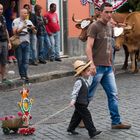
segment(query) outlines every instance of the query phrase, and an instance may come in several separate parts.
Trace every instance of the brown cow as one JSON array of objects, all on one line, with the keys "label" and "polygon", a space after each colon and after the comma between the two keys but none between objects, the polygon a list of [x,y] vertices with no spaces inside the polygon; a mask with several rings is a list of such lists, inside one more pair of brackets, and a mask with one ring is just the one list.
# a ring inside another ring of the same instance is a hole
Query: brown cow
[{"label": "brown cow", "polygon": [[[82,30],[81,31],[81,32],[79,36],[79,39],[84,42],[87,41],[87,30],[90,24],[98,19],[96,18],[98,17],[94,16],[80,20],[76,20],[74,17],[74,15],[73,13],[72,20],[76,23],[75,27]],[[85,24],[85,26],[82,26],[82,24]]]},{"label": "brown cow", "polygon": [[124,27],[124,30],[122,34],[116,38],[115,46],[118,48],[120,48],[124,43],[127,46],[128,50],[129,54],[130,52],[131,62],[131,70],[132,72],[136,72],[138,71],[137,66],[138,53],[140,49],[140,40],[139,42],[140,38],[140,12],[132,12],[134,13],[130,13],[126,18],[124,22],[124,23],[128,26]]}]

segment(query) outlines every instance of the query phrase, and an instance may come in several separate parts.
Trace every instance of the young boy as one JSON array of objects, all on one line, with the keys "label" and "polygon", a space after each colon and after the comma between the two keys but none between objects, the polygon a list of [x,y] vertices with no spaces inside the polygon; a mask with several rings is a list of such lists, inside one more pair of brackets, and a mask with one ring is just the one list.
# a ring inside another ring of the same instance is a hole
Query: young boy
[{"label": "young boy", "polygon": [[74,85],[72,93],[72,99],[70,103],[70,106],[75,106],[75,110],[70,122],[69,126],[67,130],[67,132],[68,132],[73,135],[77,135],[79,133],[75,131],[75,129],[79,124],[81,120],[83,120],[85,127],[88,131],[90,138],[92,138],[97,135],[101,133],[101,131],[97,131],[93,123],[91,115],[87,107],[88,107],[89,102],[88,93],[88,88],[90,84],[88,77],[90,80],[90,72],[89,67],[91,63],[91,62],[86,63],[80,60],[76,60],[74,64],[74,68],[76,72],[75,76],[77,76],[77,79]]}]

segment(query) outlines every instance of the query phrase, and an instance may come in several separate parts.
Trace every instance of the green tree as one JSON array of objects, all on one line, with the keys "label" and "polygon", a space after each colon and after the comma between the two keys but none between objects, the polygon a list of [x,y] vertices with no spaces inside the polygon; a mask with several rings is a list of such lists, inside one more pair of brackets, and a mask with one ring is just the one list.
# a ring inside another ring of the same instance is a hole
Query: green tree
[{"label": "green tree", "polygon": [[138,0],[128,0],[128,3],[133,7],[134,11],[140,11],[140,1]]}]

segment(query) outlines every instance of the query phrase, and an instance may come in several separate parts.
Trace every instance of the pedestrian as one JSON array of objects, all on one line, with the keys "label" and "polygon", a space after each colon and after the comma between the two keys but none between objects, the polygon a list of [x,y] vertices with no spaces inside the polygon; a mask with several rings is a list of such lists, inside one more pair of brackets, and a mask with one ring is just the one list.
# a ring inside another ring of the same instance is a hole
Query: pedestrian
[{"label": "pedestrian", "polygon": [[37,33],[38,45],[38,52],[39,62],[43,64],[46,64],[47,54],[48,56],[49,54],[50,60],[53,54],[54,53],[50,50],[52,50],[50,40],[45,28],[45,21],[42,15],[41,14],[42,7],[41,6],[37,4],[36,6],[35,4],[35,8],[34,6],[36,20],[35,25],[37,29]]},{"label": "pedestrian", "polygon": [[56,5],[55,3],[51,3],[50,6],[50,11],[47,12],[44,16],[44,17],[46,20],[46,30],[49,35],[50,39],[50,40],[54,54],[54,58],[50,60],[53,61],[53,59],[56,61],[62,61],[60,57],[60,27],[58,19],[58,16],[56,12]]},{"label": "pedestrian", "polygon": [[[36,33],[35,33],[31,31],[30,32],[30,55],[29,64],[36,66],[38,65],[38,61],[37,63],[38,60],[37,55],[37,40]],[[31,20],[31,21],[33,24],[34,26],[36,22],[35,18],[35,14],[30,11],[30,5],[28,4],[26,4],[22,7],[26,9],[27,9],[28,13],[27,19]]]},{"label": "pedestrian", "polygon": [[87,63],[83,62],[85,61],[77,60],[74,64],[74,68],[76,72],[75,76],[77,76],[77,79],[74,85],[72,93],[72,99],[70,103],[70,106],[75,106],[75,109],[73,114],[69,125],[67,131],[68,132],[73,135],[77,135],[79,133],[75,131],[76,128],[79,124],[81,120],[83,120],[85,127],[88,131],[90,138],[92,138],[97,135],[101,133],[101,131],[97,131],[93,123],[90,111],[88,109],[89,100],[88,95],[88,90],[90,83],[91,79],[90,78],[90,71],[89,67],[91,63],[90,61]]},{"label": "pedestrian", "polygon": [[6,79],[6,68],[8,53],[8,49],[11,49],[11,44],[9,38],[9,36],[6,25],[6,21],[3,15],[3,6],[4,5],[0,4],[0,72],[2,80],[2,83],[9,81]]},{"label": "pedestrian", "polygon": [[27,71],[28,69],[29,60],[30,50],[30,38],[29,34],[30,30],[34,32],[36,32],[35,27],[30,20],[27,20],[28,13],[27,9],[21,9],[20,13],[20,17],[15,19],[13,22],[13,34],[17,34],[20,38],[20,42],[21,42],[20,44],[15,50],[18,63],[19,74],[20,74],[22,80],[28,81],[29,80]]},{"label": "pedestrian", "polygon": [[[13,21],[17,16],[16,1],[15,0],[11,0],[8,7],[5,11],[4,14],[6,21],[7,28],[10,38],[13,34],[12,27],[12,23]],[[10,63],[14,63],[12,62],[16,63],[17,61],[16,57],[15,56],[15,51],[12,49],[11,48],[8,52],[8,62]]]},{"label": "pedestrian", "polygon": [[110,113],[112,122],[111,124],[111,128],[114,129],[127,129],[131,128],[131,125],[127,124],[121,122],[121,120],[118,108],[118,93],[115,78],[113,69],[112,64],[112,28],[108,22],[110,21],[113,10],[113,8],[111,4],[109,3],[103,3],[101,6],[100,10],[101,12],[101,18],[95,22],[91,24],[89,28],[88,27],[88,31],[87,35],[88,35],[86,51],[87,58],[92,62],[90,66],[90,71],[92,72],[93,76],[92,84],[91,85],[89,89],[89,96],[92,100],[92,98],[99,83],[101,83],[102,86],[106,93],[108,100],[108,106]]},{"label": "pedestrian", "polygon": [[99,7],[95,7],[95,11],[94,14],[97,19],[101,18],[100,17],[100,8]]}]

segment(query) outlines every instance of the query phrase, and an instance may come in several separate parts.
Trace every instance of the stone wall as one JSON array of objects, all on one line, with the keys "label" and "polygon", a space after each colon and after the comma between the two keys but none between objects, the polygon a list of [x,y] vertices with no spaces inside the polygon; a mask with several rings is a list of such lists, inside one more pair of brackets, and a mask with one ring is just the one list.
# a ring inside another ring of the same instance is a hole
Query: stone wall
[{"label": "stone wall", "polygon": [[86,42],[83,42],[81,41],[77,38],[68,38],[68,41],[67,48],[68,46],[67,50],[67,54],[70,56],[81,56],[85,55],[85,52]]}]

